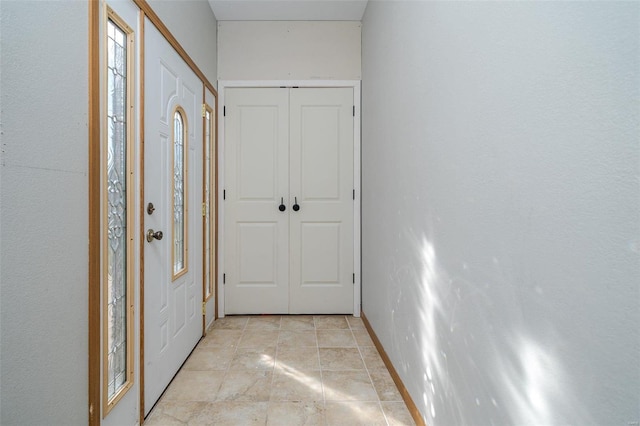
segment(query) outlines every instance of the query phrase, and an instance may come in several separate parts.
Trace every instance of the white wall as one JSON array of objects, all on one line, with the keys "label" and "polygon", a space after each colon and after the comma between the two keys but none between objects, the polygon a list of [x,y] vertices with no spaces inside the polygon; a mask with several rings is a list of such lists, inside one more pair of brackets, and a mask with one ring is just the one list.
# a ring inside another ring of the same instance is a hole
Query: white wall
[{"label": "white wall", "polygon": [[361,22],[345,21],[341,22],[277,21],[225,21],[218,23],[218,78],[222,80],[302,80],[317,79],[360,80],[361,72]]},{"label": "white wall", "polygon": [[88,20],[87,1],[38,2],[2,1],[0,6],[1,52],[0,66],[1,144],[0,174],[2,183],[0,198],[0,325],[0,425],[55,425],[86,424],[88,419],[87,402],[87,263],[87,204]]},{"label": "white wall", "polygon": [[640,421],[640,187],[639,109],[640,101],[640,4],[613,2],[526,3],[504,2],[369,2],[363,21],[363,309],[429,425],[545,425],[572,424],[625,425]]},{"label": "white wall", "polygon": [[207,0],[148,0],[149,4],[189,55],[213,85],[217,87],[217,22],[214,14]]}]

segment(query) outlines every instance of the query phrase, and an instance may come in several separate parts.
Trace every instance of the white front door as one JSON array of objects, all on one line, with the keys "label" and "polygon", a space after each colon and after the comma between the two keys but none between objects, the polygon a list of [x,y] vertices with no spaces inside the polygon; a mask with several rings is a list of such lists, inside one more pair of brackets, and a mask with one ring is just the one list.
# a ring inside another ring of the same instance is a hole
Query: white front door
[{"label": "white front door", "polygon": [[150,242],[145,243],[144,258],[144,404],[146,416],[202,335],[202,219],[202,121],[201,112],[203,84],[148,19],[145,23],[145,69],[144,211],[145,239],[149,233]]},{"label": "white front door", "polygon": [[353,313],[354,234],[353,229],[354,205],[353,150],[354,118],[352,113],[353,88],[310,89],[261,88],[232,88],[225,91],[225,314],[271,313]]}]

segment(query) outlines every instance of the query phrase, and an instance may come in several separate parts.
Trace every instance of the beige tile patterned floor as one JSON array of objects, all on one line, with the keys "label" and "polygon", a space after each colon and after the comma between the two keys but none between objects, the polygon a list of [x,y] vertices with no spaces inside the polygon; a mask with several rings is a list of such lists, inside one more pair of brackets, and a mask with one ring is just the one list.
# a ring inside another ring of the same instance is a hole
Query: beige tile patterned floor
[{"label": "beige tile patterned floor", "polygon": [[229,316],[215,322],[205,337],[198,345],[145,421],[145,425],[261,425],[293,426],[298,425],[368,425],[414,425],[413,421],[390,375],[380,357],[360,318],[337,315],[333,316]]}]

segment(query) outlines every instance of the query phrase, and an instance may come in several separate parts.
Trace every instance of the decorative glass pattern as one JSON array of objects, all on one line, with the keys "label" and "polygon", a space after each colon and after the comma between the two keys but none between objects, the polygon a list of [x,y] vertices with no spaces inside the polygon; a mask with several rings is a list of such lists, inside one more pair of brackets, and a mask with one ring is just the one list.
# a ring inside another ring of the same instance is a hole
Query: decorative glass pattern
[{"label": "decorative glass pattern", "polygon": [[205,257],[204,267],[205,281],[205,298],[209,298],[213,289],[212,284],[211,267],[212,263],[211,252],[211,248],[210,207],[211,202],[210,183],[211,175],[210,170],[212,166],[211,161],[211,150],[212,146],[211,135],[212,120],[211,119],[211,112],[207,109],[205,112],[205,135],[204,152],[205,158],[204,169],[204,199],[206,211],[204,213],[204,227],[205,237],[204,241]]},{"label": "decorative glass pattern", "polygon": [[174,217],[173,230],[173,243],[174,247],[173,260],[173,273],[176,275],[185,269],[185,202],[184,198],[185,192],[184,178],[185,164],[185,150],[184,141],[185,127],[183,117],[179,110],[174,113],[174,138],[173,142],[174,146],[173,177],[173,213]]},{"label": "decorative glass pattern", "polygon": [[127,129],[127,34],[109,18],[107,25],[107,53],[108,57],[107,70],[108,91],[107,96],[107,164],[106,168],[107,178],[107,239],[106,256],[107,292],[106,296],[107,358],[107,391],[109,400],[117,394],[127,382],[127,329],[128,296],[127,251],[127,154],[128,150]]}]

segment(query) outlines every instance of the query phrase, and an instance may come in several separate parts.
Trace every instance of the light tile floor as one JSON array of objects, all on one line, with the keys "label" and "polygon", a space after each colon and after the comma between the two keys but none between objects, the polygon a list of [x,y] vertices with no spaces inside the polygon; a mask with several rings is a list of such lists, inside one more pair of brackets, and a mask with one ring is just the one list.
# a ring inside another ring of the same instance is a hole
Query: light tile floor
[{"label": "light tile floor", "polygon": [[273,425],[284,426],[307,425],[414,425],[413,420],[360,318],[337,316],[229,316],[214,322],[207,335],[198,345],[145,421],[145,425]]}]

